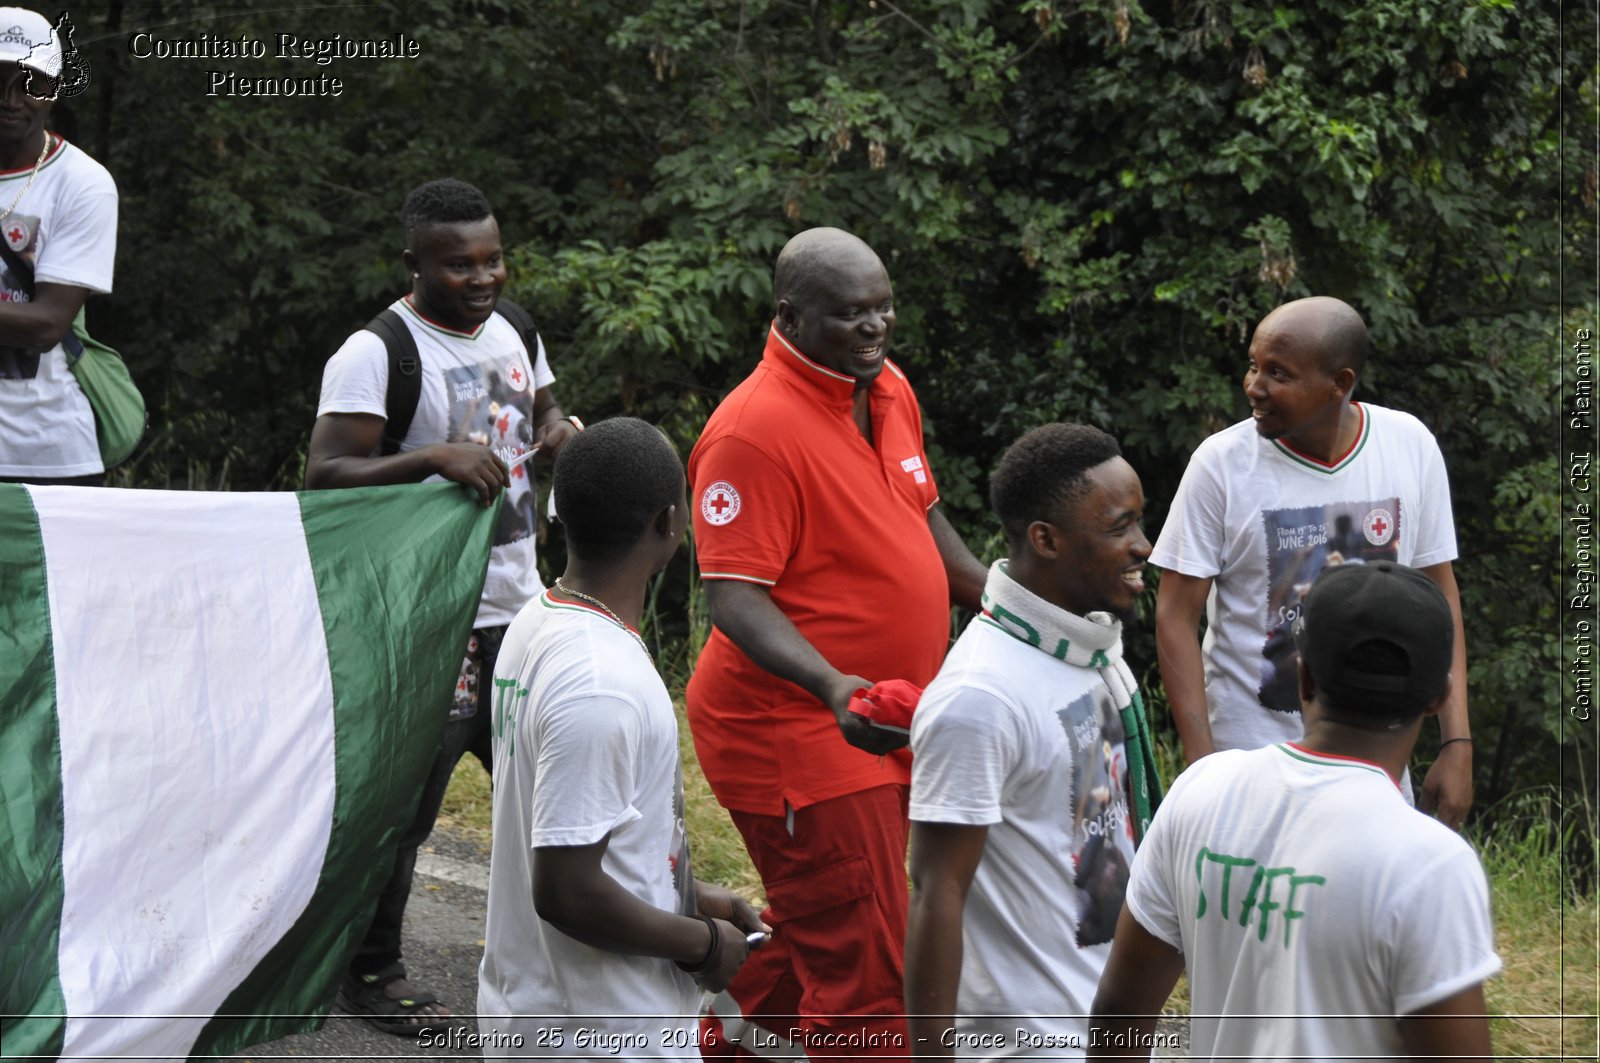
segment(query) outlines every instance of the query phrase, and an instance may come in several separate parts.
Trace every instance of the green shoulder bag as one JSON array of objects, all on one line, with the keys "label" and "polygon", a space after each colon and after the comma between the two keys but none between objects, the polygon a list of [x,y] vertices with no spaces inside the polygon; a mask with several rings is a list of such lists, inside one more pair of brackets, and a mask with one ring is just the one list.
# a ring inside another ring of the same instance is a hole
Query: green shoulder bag
[{"label": "green shoulder bag", "polygon": [[[86,331],[84,310],[81,306],[69,331],[60,341],[71,369],[94,412],[99,447],[104,466],[108,470],[126,459],[138,445],[146,430],[147,418],[145,403],[120,355],[113,349],[93,339]],[[35,296],[35,276],[33,265],[22,257],[5,239],[0,238],[0,259],[7,265],[30,299]]]},{"label": "green shoulder bag", "polygon": [[94,412],[99,447],[103,463],[108,470],[126,460],[142,439],[147,427],[147,413],[144,399],[132,379],[126,364],[117,351],[91,337],[86,330],[83,311],[81,307],[69,333],[61,340],[69,365]]}]

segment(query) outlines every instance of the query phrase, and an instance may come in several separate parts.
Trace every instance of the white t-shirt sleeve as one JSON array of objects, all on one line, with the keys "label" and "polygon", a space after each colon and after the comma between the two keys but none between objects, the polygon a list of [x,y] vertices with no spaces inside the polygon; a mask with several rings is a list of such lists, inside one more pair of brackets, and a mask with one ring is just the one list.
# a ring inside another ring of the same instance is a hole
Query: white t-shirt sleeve
[{"label": "white t-shirt sleeve", "polygon": [[978,826],[1001,823],[1004,785],[1021,752],[1022,740],[1014,713],[994,692],[963,685],[929,705],[925,701],[913,718],[911,745],[913,757],[909,818],[914,821]]},{"label": "white t-shirt sleeve", "polygon": [[1181,952],[1183,944],[1179,914],[1180,894],[1175,876],[1181,870],[1174,867],[1172,854],[1174,826],[1179,811],[1173,801],[1175,793],[1169,793],[1156,813],[1144,838],[1135,852],[1125,896],[1126,904],[1131,915],[1145,930]]},{"label": "white t-shirt sleeve", "polygon": [[1390,910],[1390,931],[1383,939],[1391,943],[1388,984],[1393,987],[1395,1015],[1407,1015],[1436,1003],[1488,978],[1502,967],[1494,948],[1487,883],[1480,863],[1470,849],[1463,844],[1428,868],[1418,868],[1414,877],[1415,888]]},{"label": "white t-shirt sleeve", "polygon": [[118,195],[113,179],[102,167],[93,164],[81,167],[50,216],[35,267],[35,281],[79,286],[101,293],[110,293],[112,286],[118,219]]},{"label": "white t-shirt sleeve", "polygon": [[388,381],[388,355],[383,340],[373,332],[361,329],[351,335],[329,360],[324,370],[317,416],[332,413],[351,413],[370,414],[387,418],[386,397]]},{"label": "white t-shirt sleeve", "polygon": [[1180,483],[1150,559],[1150,564],[1191,577],[1210,578],[1220,573],[1226,548],[1226,488],[1222,481],[1212,440],[1206,440],[1194,453]]},{"label": "white t-shirt sleeve", "polygon": [[535,391],[542,388],[549,386],[555,382],[555,377],[548,363],[546,349],[541,337],[536,331],[534,335],[533,370],[533,387]]},{"label": "white t-shirt sleeve", "polygon": [[1427,454],[1422,470],[1422,501],[1417,522],[1417,545],[1411,561],[1412,566],[1420,568],[1455,560],[1458,553],[1447,470],[1437,442],[1418,421],[1415,428],[1422,438],[1418,444],[1426,446]]},{"label": "white t-shirt sleeve", "polygon": [[599,841],[615,828],[642,817],[630,796],[637,792],[636,769],[642,758],[643,723],[639,707],[620,695],[600,693],[583,695],[548,706],[537,718],[539,738],[530,820],[531,847],[588,845]]}]

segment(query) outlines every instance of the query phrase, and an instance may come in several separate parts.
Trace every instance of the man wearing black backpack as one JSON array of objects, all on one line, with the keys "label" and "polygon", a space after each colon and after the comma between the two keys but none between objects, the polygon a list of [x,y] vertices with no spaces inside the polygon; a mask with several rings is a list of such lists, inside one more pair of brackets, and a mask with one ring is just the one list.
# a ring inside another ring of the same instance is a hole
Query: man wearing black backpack
[{"label": "man wearing black backpack", "polygon": [[544,348],[527,313],[499,296],[507,278],[497,224],[486,196],[470,184],[447,178],[426,183],[409,193],[402,210],[405,238],[404,260],[413,289],[344,343],[326,365],[306,466],[306,488],[336,488],[414,482],[437,477],[461,483],[488,507],[503,488],[509,495],[498,522],[480,605],[439,749],[413,822],[402,838],[394,869],[340,991],[339,1005],[389,1032],[408,1036],[450,1025],[450,1013],[435,997],[408,982],[400,950],[401,925],[419,847],[431,830],[455,764],[469,750],[489,767],[490,682],[504,629],[525,603],[544,590],[535,565],[535,532],[527,465],[516,461],[531,450],[545,463],[582,427],[555,404]]}]

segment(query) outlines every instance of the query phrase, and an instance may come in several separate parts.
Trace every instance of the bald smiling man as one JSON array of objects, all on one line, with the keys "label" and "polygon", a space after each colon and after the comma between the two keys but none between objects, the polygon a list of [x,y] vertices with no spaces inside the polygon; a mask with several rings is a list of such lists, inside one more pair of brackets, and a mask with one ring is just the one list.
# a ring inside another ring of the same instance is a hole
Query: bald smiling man
[{"label": "bald smiling man", "polygon": [[[1300,738],[1303,729],[1296,683],[1297,656],[1290,630],[1308,588],[1322,570],[1335,565],[1393,561],[1419,568],[1443,590],[1456,626],[1450,696],[1440,711],[1440,744],[1418,804],[1448,826],[1459,829],[1472,802],[1472,759],[1460,601],[1452,565],[1457,553],[1447,475],[1437,442],[1415,416],[1352,399],[1368,353],[1367,327],[1358,312],[1337,298],[1312,297],[1283,304],[1260,321],[1251,343],[1244,387],[1252,417],[1203,441],[1190,461],[1150,561],[1164,570],[1156,607],[1158,654],[1162,678],[1189,764],[1220,748],[1255,748]],[[1210,623],[1203,647],[1197,635],[1202,612]]]},{"label": "bald smiling man", "polygon": [[763,879],[775,933],[716,1002],[708,1055],[730,1047],[743,1016],[768,1016],[748,1041],[773,1050],[778,1038],[799,1040],[809,1057],[906,1054],[901,998],[905,925],[908,758],[905,732],[875,727],[851,707],[855,692],[890,679],[926,687],[948,649],[951,601],[976,610],[986,574],[938,510],[938,491],[924,451],[920,410],[906,376],[888,358],[895,326],[894,294],[884,264],[866,243],[842,230],[823,228],[799,233],[780,253],[774,275],[775,313],[761,362],[715,411],[689,459],[695,543],[714,629],[687,689],[688,717],[700,762],[717,798],[729,810]]}]

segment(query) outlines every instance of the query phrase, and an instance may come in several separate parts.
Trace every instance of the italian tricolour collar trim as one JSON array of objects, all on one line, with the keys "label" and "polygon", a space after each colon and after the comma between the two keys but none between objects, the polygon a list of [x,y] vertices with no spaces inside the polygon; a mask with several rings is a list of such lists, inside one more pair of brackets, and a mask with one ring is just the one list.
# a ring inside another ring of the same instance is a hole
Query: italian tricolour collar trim
[{"label": "italian tricolour collar trim", "polygon": [[487,322],[482,323],[471,331],[464,331],[452,328],[427,317],[416,308],[412,300],[412,295],[408,294],[402,298],[402,306],[423,326],[435,332],[457,338],[475,340],[482,332]]},{"label": "italian tricolour collar trim", "polygon": [[599,609],[581,602],[572,602],[555,599],[550,590],[546,589],[540,597],[540,601],[549,608],[559,611],[574,611],[587,613],[602,619],[608,624],[621,627],[638,638],[640,633],[624,622],[620,622]]},{"label": "italian tricolour collar trim", "polygon": [[806,367],[833,380],[855,385],[855,378],[837,372],[825,367],[806,356],[788,341],[774,323],[770,329],[771,336],[777,340],[785,350]]},{"label": "italian tricolour collar trim", "polygon": [[[57,134],[47,133],[54,141],[54,146],[48,153],[40,165],[41,170],[50,166],[60,158],[64,152],[67,142]],[[0,171],[0,180],[7,180],[19,177],[26,177],[32,173],[34,168],[32,162],[13,170]]]},{"label": "italian tricolour collar trim", "polygon": [[1352,406],[1357,413],[1360,421],[1356,438],[1349,449],[1331,463],[1324,462],[1312,456],[1301,453],[1281,440],[1271,440],[1272,444],[1282,455],[1299,465],[1314,471],[1332,475],[1351,465],[1367,443],[1371,429],[1371,422],[1362,404],[1353,402]]},{"label": "italian tricolour collar trim", "polygon": [[1381,776],[1388,780],[1398,788],[1400,783],[1383,767],[1373,762],[1360,758],[1328,753],[1312,750],[1292,742],[1286,742],[1274,747],[1292,758],[1303,762],[1332,767],[1352,768],[1367,771]]}]

